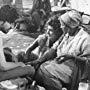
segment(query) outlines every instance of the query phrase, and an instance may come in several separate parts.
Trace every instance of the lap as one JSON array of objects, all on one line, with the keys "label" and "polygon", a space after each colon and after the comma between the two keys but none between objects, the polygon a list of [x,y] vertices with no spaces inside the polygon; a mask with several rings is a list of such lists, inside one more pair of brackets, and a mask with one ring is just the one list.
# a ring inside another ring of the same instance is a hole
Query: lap
[{"label": "lap", "polygon": [[17,77],[29,75],[32,76],[34,75],[34,68],[30,66],[27,66],[23,67],[19,67],[6,71],[0,71],[0,81],[7,80],[8,79],[17,78]]},{"label": "lap", "polygon": [[[57,83],[58,82],[59,83],[61,81],[68,84],[69,82],[70,84],[71,78],[70,76],[72,73],[71,69],[67,66],[63,64],[60,65],[60,64],[55,63],[55,61],[49,61],[45,63],[40,67],[40,73],[41,71],[40,75],[45,78],[47,79],[44,79],[46,83],[49,82],[49,79],[54,82]],[[69,76],[69,74],[70,74],[70,75]],[[48,80],[48,81],[47,82],[47,80]],[[60,80],[60,81],[59,82],[59,80]]]},{"label": "lap", "polygon": [[[62,82],[61,84],[62,81],[49,72],[49,71],[42,66],[41,66],[39,70],[38,71],[37,75],[36,76],[36,80],[40,85],[44,84],[43,85],[46,89],[49,88],[51,90],[61,90],[62,86]],[[46,64],[43,65],[46,66],[50,63],[48,61]],[[42,83],[41,84],[41,82],[42,82]]]}]

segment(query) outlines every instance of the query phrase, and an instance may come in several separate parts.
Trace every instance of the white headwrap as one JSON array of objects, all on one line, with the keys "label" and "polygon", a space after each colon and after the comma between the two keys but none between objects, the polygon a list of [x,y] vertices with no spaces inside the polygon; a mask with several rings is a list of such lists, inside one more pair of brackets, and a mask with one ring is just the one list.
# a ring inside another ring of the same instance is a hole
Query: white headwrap
[{"label": "white headwrap", "polygon": [[65,14],[61,15],[60,20],[61,18],[61,22],[62,21],[68,26],[72,28],[74,28],[78,26],[79,26],[82,21],[82,17],[81,16],[79,13],[79,12],[73,10],[73,11],[66,12]]}]

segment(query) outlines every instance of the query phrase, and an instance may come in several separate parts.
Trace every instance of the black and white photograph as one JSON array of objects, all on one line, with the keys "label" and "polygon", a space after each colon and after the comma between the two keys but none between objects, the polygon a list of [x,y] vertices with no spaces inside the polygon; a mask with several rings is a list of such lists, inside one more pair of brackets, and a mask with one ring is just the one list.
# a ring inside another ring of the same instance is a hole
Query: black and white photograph
[{"label": "black and white photograph", "polygon": [[0,90],[90,90],[90,0],[0,0]]}]

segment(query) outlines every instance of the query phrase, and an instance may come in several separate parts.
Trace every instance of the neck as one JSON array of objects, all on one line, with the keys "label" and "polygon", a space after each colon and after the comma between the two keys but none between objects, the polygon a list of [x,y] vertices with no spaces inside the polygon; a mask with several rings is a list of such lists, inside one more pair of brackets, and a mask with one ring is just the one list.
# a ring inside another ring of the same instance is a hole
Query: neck
[{"label": "neck", "polygon": [[74,36],[79,32],[80,28],[74,28],[73,32],[69,32],[70,37],[71,36]]}]

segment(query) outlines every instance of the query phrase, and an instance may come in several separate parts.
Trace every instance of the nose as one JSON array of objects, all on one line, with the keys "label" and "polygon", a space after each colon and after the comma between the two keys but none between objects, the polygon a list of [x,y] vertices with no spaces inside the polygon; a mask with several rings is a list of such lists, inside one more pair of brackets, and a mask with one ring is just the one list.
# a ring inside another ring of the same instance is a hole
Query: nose
[{"label": "nose", "polygon": [[61,29],[64,29],[65,27],[65,25],[61,25]]}]

